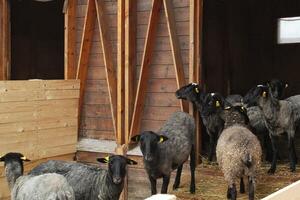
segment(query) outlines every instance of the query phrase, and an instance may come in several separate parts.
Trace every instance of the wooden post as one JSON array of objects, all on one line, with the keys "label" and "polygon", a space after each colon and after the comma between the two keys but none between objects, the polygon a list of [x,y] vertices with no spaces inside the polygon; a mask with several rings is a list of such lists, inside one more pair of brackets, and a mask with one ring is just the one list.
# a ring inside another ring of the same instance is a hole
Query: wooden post
[{"label": "wooden post", "polygon": [[[175,69],[176,75],[177,85],[178,89],[185,85],[185,79],[183,65],[180,49],[179,41],[176,32],[176,27],[174,14],[174,10],[172,6],[172,1],[168,0],[163,0],[167,22],[168,29],[172,54]],[[180,99],[181,109],[183,111],[188,112],[188,102],[181,100]]]},{"label": "wooden post", "polygon": [[130,133],[130,137],[138,133],[140,128],[141,121],[143,112],[144,104],[146,93],[148,81],[149,73],[148,74],[151,59],[152,57],[153,49],[155,41],[155,36],[157,29],[158,22],[159,12],[162,2],[162,0],[153,0],[152,9],[150,15],[146,38],[145,40],[145,44],[141,67],[141,69],[137,91],[134,108],[132,120]]},{"label": "wooden post", "polygon": [[76,15],[76,10],[77,2],[76,0],[72,0],[67,2],[67,5],[65,15],[65,44],[64,49],[65,47],[65,53],[64,66],[65,70],[64,75],[65,73],[65,79],[75,79],[76,77],[76,70],[77,72],[76,65]]},{"label": "wooden post", "polygon": [[83,103],[84,93],[86,82],[88,66],[89,56],[92,42],[92,38],[94,31],[95,20],[96,18],[95,1],[93,0],[88,0],[87,5],[87,9],[85,18],[84,22],[83,33],[81,42],[81,46],[79,56],[76,79],[80,79],[80,83],[81,85],[80,89],[79,110],[79,118],[80,120],[80,115]]},{"label": "wooden post", "polygon": [[95,0],[96,2],[96,9],[99,28],[100,32],[100,36],[101,44],[103,52],[105,69],[106,73],[106,77],[108,88],[110,103],[111,108],[113,125],[116,139],[118,138],[117,133],[117,129],[116,125],[117,119],[117,82],[114,65],[113,66],[112,50],[110,42],[110,38],[109,33],[107,22],[105,15],[104,2],[103,0]]},{"label": "wooden post", "polygon": [[[201,71],[202,67],[201,60],[201,49],[202,27],[202,18],[203,14],[202,10],[203,6],[203,0],[198,0],[200,1],[190,1],[190,38],[189,73],[189,82],[194,82],[201,83]],[[200,118],[198,110],[192,106],[190,106],[190,113],[194,116],[196,124],[195,146],[196,156],[196,163],[199,163],[201,160],[200,155],[202,147],[201,142],[202,133],[201,132],[200,122]]]},{"label": "wooden post", "polygon": [[124,57],[125,51],[125,32],[124,34],[125,28],[125,0],[118,0],[117,25],[117,45],[118,49],[117,58],[117,108],[117,144],[121,145],[125,143],[124,115],[125,107],[125,98],[124,94],[125,86],[125,76],[124,78],[125,72],[125,59],[124,61],[125,55]]},{"label": "wooden post", "polygon": [[135,81],[135,77],[136,55],[136,22],[137,14],[136,10],[137,8],[137,4],[136,0],[129,0],[125,2],[125,119],[124,117],[125,123],[125,142],[127,145],[130,141],[130,130],[134,103],[135,89],[134,85]]},{"label": "wooden post", "polygon": [[0,0],[0,80],[5,80],[9,79],[10,69],[10,45],[9,26],[10,28],[9,19],[9,8],[8,1],[6,0]]}]

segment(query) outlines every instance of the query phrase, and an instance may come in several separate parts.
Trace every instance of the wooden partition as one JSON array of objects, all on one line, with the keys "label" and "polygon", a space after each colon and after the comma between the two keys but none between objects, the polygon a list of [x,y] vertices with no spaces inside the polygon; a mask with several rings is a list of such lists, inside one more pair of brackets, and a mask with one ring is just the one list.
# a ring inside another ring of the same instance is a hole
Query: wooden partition
[{"label": "wooden partition", "polygon": [[[10,152],[21,152],[34,162],[26,163],[25,170],[26,171],[45,159],[72,159],[76,150],[78,123],[78,112],[79,80],[57,80],[49,81],[35,80],[33,81],[0,81],[0,155]],[[8,198],[9,192],[7,188],[3,166],[3,163],[0,163],[0,200]]]}]

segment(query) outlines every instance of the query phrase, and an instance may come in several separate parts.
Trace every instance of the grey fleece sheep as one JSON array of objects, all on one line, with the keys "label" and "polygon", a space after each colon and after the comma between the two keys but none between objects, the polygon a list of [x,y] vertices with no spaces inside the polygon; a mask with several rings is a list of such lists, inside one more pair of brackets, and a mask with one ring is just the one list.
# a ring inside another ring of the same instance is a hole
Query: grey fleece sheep
[{"label": "grey fleece sheep", "polygon": [[151,185],[151,194],[157,194],[156,183],[156,179],[163,178],[163,183],[161,193],[167,193],[171,172],[177,168],[177,172],[174,184],[172,189],[177,189],[180,183],[180,179],[183,163],[188,160],[189,155],[191,156],[190,161],[191,179],[190,192],[195,193],[195,160],[194,141],[195,123],[193,117],[184,112],[175,112],[166,122],[160,130],[156,133],[149,131],[142,132],[140,135],[133,136],[131,140],[136,142],[140,141],[140,147],[143,154],[144,165],[148,175]]},{"label": "grey fleece sheep", "polygon": [[23,161],[30,161],[21,154],[19,153],[9,153],[4,156],[0,157],[0,161],[3,161],[5,165],[6,178],[7,178],[11,192],[11,199],[14,200],[75,200],[75,196],[73,190],[69,185],[64,177],[58,174],[52,173],[36,176],[31,175],[23,176]]},{"label": "grey fleece sheep", "polygon": [[61,174],[66,178],[68,182],[75,192],[75,196],[76,200],[118,200],[121,193],[123,189],[124,183],[124,178],[126,174],[126,168],[127,164],[137,164],[136,162],[125,157],[116,155],[115,155],[104,158],[98,158],[97,161],[104,163],[108,163],[108,170],[101,169],[98,167],[80,163],[61,161],[49,161],[41,164],[32,170],[29,174],[36,175],[52,172],[55,172]]},{"label": "grey fleece sheep", "polygon": [[259,105],[263,112],[265,124],[268,129],[271,140],[273,152],[273,158],[271,167],[267,173],[274,173],[276,169],[276,165],[278,153],[277,145],[276,142],[275,137],[280,135],[286,132],[288,136],[288,143],[290,162],[290,170],[295,171],[297,159],[295,150],[294,139],[297,117],[293,105],[290,101],[284,100],[279,100],[274,97],[269,87],[264,85],[258,85],[252,94],[252,98],[250,95],[246,100],[246,103],[250,103],[255,102]]},{"label": "grey fleece sheep", "polygon": [[[254,195],[256,176],[256,172],[257,168],[259,168],[261,160],[261,147],[259,141],[256,137],[247,127],[244,123],[248,121],[247,117],[242,109],[238,108],[231,108],[226,112],[234,112],[234,115],[227,115],[225,123],[227,125],[222,132],[219,138],[216,149],[217,161],[224,175],[224,177],[228,184],[227,197],[229,199],[235,200],[237,196],[236,188],[236,184],[240,179],[240,192],[243,193],[245,192],[243,179],[244,175],[248,177],[249,185],[249,199],[252,200],[254,199]],[[235,114],[240,113],[239,117]]]}]

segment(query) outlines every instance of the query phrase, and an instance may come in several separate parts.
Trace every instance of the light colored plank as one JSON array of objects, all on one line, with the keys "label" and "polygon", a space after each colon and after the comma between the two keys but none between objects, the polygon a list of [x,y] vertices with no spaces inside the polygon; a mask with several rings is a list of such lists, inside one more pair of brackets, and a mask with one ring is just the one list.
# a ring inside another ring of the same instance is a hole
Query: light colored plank
[{"label": "light colored plank", "polygon": [[132,0],[130,1],[125,1],[125,119],[124,117],[125,123],[124,127],[125,129],[125,143],[128,144],[130,140],[130,132],[132,117],[134,103],[135,89],[135,83],[134,85],[135,80],[136,56],[136,31],[137,11],[136,13],[137,5],[137,0]]},{"label": "light colored plank", "polygon": [[[183,67],[183,63],[180,50],[179,43],[176,32],[176,26],[175,21],[174,12],[172,4],[172,1],[167,0],[163,0],[167,22],[168,30],[170,38],[170,43],[172,51],[172,56],[176,73],[176,75],[177,85],[178,89],[185,85],[185,79]],[[186,101],[180,100],[181,107],[182,111],[188,112],[188,104]]]},{"label": "light colored plank", "polygon": [[115,69],[113,65],[112,49],[111,48],[109,32],[107,24],[107,20],[105,18],[105,14],[106,12],[104,8],[104,2],[100,0],[95,0],[96,2],[96,7],[98,23],[100,31],[100,35],[102,47],[104,55],[104,62],[106,74],[109,96],[111,107],[112,116],[114,129],[115,131],[116,137],[117,139],[117,129],[116,125],[117,119],[117,81],[115,73]]},{"label": "light colored plank", "polygon": [[[85,85],[86,81],[88,64],[89,60],[89,55],[91,47],[92,42],[92,38],[94,30],[96,12],[95,7],[95,1],[93,0],[88,0],[88,6],[86,10],[85,20],[83,32],[79,57],[78,62],[76,79],[80,79],[80,88],[79,109],[79,114],[80,112],[82,107],[84,94]],[[79,117],[80,119],[80,114]]]},{"label": "light colored plank", "polygon": [[67,2],[67,9],[65,13],[65,47],[64,45],[65,51],[65,56],[64,60],[65,64],[65,70],[64,75],[65,73],[65,79],[75,79],[76,77],[77,70],[76,59],[76,13],[77,1],[75,0],[71,0]]},{"label": "light colored plank", "polygon": [[152,8],[150,16],[145,45],[145,48],[142,61],[141,69],[137,91],[135,103],[132,120],[131,126],[130,137],[138,133],[140,129],[140,125],[144,106],[145,94],[146,96],[147,83],[149,75],[149,66],[152,58],[152,54],[153,48],[155,41],[155,36],[157,28],[157,22],[159,15],[159,10],[161,6],[162,2],[162,0],[153,0]]}]

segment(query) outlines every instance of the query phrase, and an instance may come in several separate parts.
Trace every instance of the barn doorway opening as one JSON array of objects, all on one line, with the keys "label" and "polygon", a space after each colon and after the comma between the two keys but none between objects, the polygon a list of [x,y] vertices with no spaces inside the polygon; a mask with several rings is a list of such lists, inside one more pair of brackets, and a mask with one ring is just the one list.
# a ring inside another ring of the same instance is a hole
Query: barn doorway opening
[{"label": "barn doorway opening", "polygon": [[64,20],[63,7],[64,1],[59,0],[49,1],[21,0],[10,0],[11,32],[11,80],[42,79],[64,79]]}]

